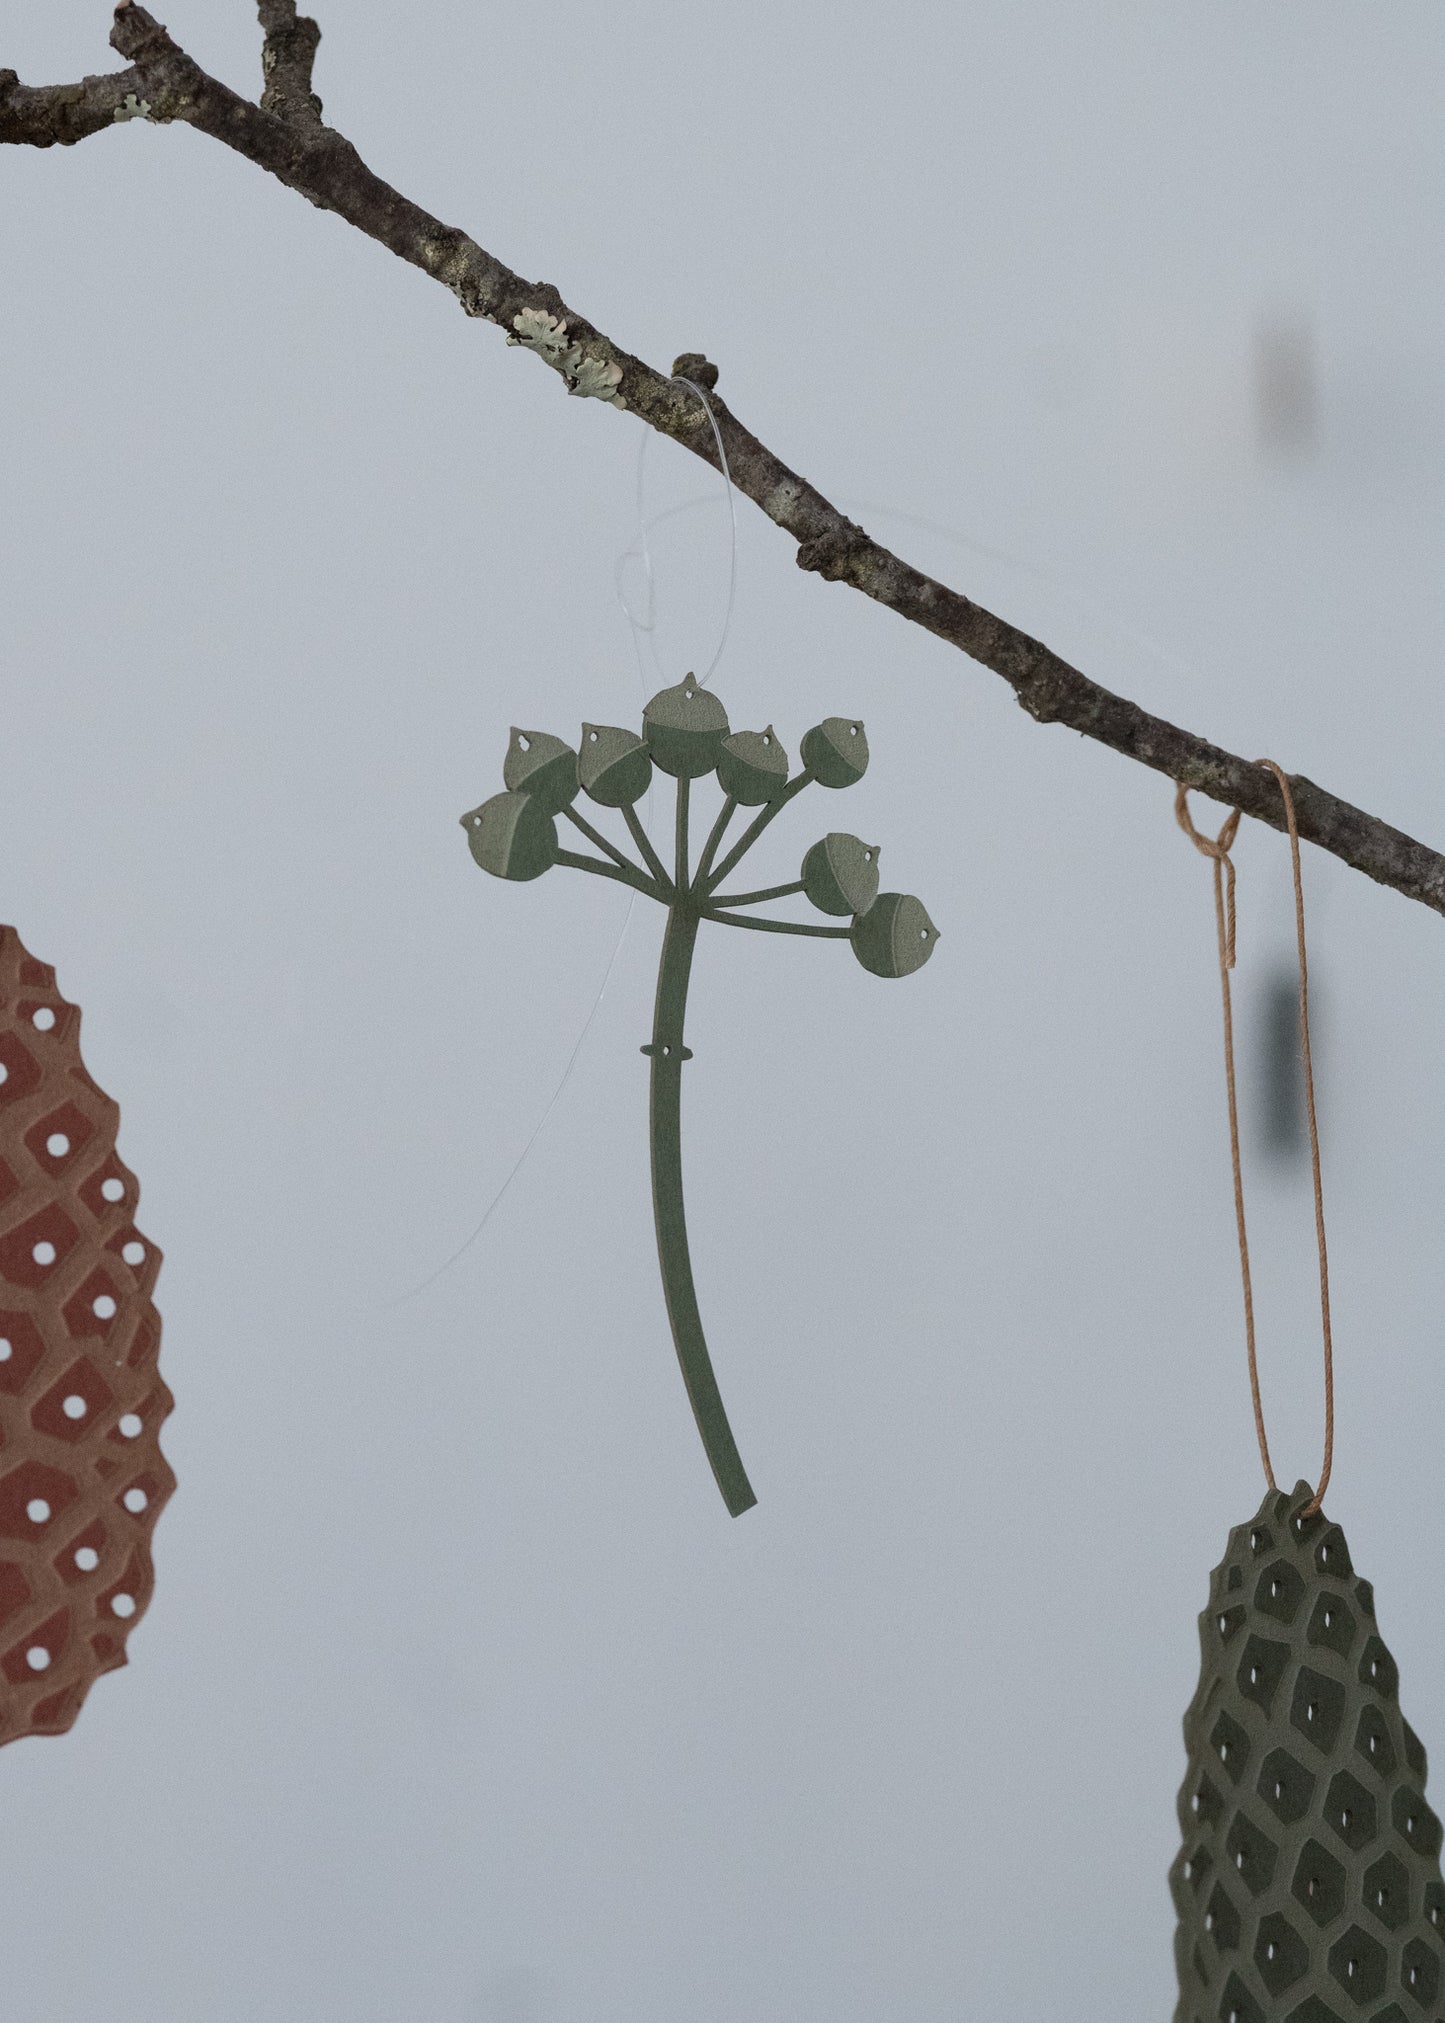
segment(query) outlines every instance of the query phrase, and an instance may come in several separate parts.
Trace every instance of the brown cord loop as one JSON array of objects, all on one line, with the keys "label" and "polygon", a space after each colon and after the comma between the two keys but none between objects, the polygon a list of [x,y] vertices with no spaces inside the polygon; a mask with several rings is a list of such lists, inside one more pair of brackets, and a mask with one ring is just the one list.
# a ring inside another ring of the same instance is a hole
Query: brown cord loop
[{"label": "brown cord loop", "polygon": [[[1229,971],[1235,967],[1235,869],[1230,854],[1243,812],[1236,807],[1214,839],[1196,830],[1188,811],[1188,789],[1180,783],[1176,789],[1175,811],[1179,825],[1212,864],[1223,1012],[1226,1079],[1236,1222],[1241,1268],[1250,1387],[1257,1437],[1269,1489],[1278,1490],[1267,1439],[1258,1373],[1254,1310],[1243,1192]],[[1334,1427],[1333,1358],[1326,1239],[1308,1013],[1308,978],[1299,840],[1293,798],[1287,775],[1273,760],[1261,759],[1280,785],[1291,846],[1300,980],[1300,1033],[1312,1167],[1322,1320],[1325,1409],[1324,1451],[1318,1486],[1302,1517],[1312,1516],[1320,1510],[1332,1470]]]}]

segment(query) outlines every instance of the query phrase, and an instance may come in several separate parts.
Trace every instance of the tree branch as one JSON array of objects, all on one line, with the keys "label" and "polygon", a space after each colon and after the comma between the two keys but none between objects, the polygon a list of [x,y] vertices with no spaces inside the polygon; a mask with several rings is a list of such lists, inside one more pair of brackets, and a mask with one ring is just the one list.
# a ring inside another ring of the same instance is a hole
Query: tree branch
[{"label": "tree branch", "polygon": [[258,0],[258,17],[265,36],[262,55],[262,69],[266,83],[261,100],[262,109],[290,122],[319,129],[322,103],[311,88],[313,66],[321,31],[315,20],[297,15],[295,0]]},{"label": "tree branch", "polygon": [[[309,88],[316,25],[295,14],[294,0],[259,0],[269,82],[262,106],[253,105],[202,71],[142,6],[123,0],[117,11],[110,41],[133,69],[67,86],[24,88],[13,71],[0,71],[0,144],[68,145],[114,122],[132,93],[156,122],[183,120],[236,150],[323,209],[331,210],[451,290],[469,315],[493,321],[559,371],[571,392],[612,400],[716,468],[717,454],[707,414],[690,392],[616,345],[570,307],[551,284],[526,282],[457,228],[445,225],[376,176],[339,132],[322,124]],[[1033,638],[901,560],[870,537],[748,431],[714,393],[710,397],[734,485],[798,542],[798,566],[853,587],[967,654],[1009,682],[1021,706],[1039,723],[1061,723],[1185,785],[1282,830],[1286,828],[1281,791],[1272,774],[1106,690]],[[1299,834],[1376,880],[1445,913],[1445,857],[1307,780],[1292,775]],[[677,365],[712,384],[714,368],[695,353]]]},{"label": "tree branch", "polygon": [[126,99],[139,103],[144,87],[140,71],[135,67],[114,74],[87,76],[77,84],[42,87],[21,86],[16,71],[0,68],[0,142],[44,147],[71,145],[126,118]]}]

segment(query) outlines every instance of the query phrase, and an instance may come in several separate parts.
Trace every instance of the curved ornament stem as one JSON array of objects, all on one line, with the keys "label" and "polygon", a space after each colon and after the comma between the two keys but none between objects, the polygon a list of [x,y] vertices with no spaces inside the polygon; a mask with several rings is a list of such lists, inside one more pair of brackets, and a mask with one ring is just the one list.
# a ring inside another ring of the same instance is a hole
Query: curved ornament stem
[{"label": "curved ornament stem", "polygon": [[710,908],[750,905],[801,893],[806,890],[805,882],[800,879],[788,883],[745,893],[715,893],[706,901]]},{"label": "curved ornament stem", "polygon": [[805,937],[851,939],[851,929],[782,921],[722,911],[709,906],[703,909],[702,917],[722,925],[758,931],[789,934]]},{"label": "curved ornament stem", "polygon": [[633,865],[629,859],[598,830],[569,805],[561,811],[564,817],[571,822],[617,865],[631,870],[640,868]]},{"label": "curved ornament stem", "polygon": [[659,887],[670,902],[673,892],[672,882],[633,806],[627,805],[623,810],[624,819]]},{"label": "curved ornament stem", "polygon": [[[670,907],[659,970],[652,1043],[642,1050],[651,1057],[650,1134],[654,1210],[661,1276],[677,1355],[703,1445],[729,1513],[737,1517],[756,1503],[729,1425],[706,1344],[696,1298],[686,1231],[682,1178],[680,1124],[682,1065],[691,1056],[683,1041],[686,996],[699,925],[699,914],[685,902]],[[685,853],[685,814],[681,814],[679,842]]]},{"label": "curved ornament stem", "polygon": [[707,880],[705,889],[708,894],[715,891],[765,829],[790,801],[809,784],[814,775],[805,768],[792,779],[776,799],[765,804]]},{"label": "curved ornament stem", "polygon": [[716,853],[738,804],[734,796],[727,795],[706,842],[697,867],[695,883],[699,889],[706,886]]},{"label": "curved ornament stem", "polygon": [[630,865],[623,867],[558,847],[555,857],[556,863],[626,883],[650,897],[665,903],[665,896],[657,887],[638,867]]}]

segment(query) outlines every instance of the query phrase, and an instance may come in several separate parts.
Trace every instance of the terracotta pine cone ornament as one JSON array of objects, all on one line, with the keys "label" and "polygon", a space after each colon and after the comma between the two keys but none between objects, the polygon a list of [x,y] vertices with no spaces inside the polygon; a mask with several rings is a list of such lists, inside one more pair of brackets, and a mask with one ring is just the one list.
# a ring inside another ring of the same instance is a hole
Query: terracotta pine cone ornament
[{"label": "terracotta pine cone ornament", "polygon": [[161,1252],[134,1227],[137,1181],[115,1154],[118,1108],[89,1078],[79,1052],[80,1010],[57,994],[53,969],[28,955],[13,927],[0,927],[0,1744],[25,1734],[60,1734],[72,1725],[94,1678],[125,1663],[126,1638],[148,1605],[152,1589],[151,1533],[175,1482],[157,1439],[173,1400],[157,1372],[160,1320],[151,1299]]}]

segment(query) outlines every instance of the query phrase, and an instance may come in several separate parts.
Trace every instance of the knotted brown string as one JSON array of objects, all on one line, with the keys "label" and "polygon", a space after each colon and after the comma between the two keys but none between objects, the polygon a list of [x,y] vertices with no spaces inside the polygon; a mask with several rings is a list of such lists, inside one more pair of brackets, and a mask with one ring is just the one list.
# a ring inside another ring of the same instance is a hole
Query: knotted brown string
[{"label": "knotted brown string", "polygon": [[[1230,854],[1243,811],[1234,808],[1214,840],[1197,832],[1188,810],[1188,789],[1181,784],[1176,790],[1175,813],[1181,828],[1212,865],[1223,1009],[1226,1080],[1235,1207],[1242,1281],[1250,1387],[1258,1443],[1269,1488],[1277,1489],[1264,1420],[1258,1370],[1253,1300],[1242,1179],[1229,970],[1235,966],[1235,869]],[[1273,773],[1281,789],[1291,846],[1300,982],[1300,1034],[1311,1155],[1320,1282],[1325,1404],[1324,1453],[1315,1497],[1300,1515],[1309,1517],[1320,1509],[1331,1474],[1334,1430],[1333,1360],[1326,1238],[1308,1015],[1308,978],[1299,841],[1294,805],[1288,777],[1274,761],[1257,761]]]}]

